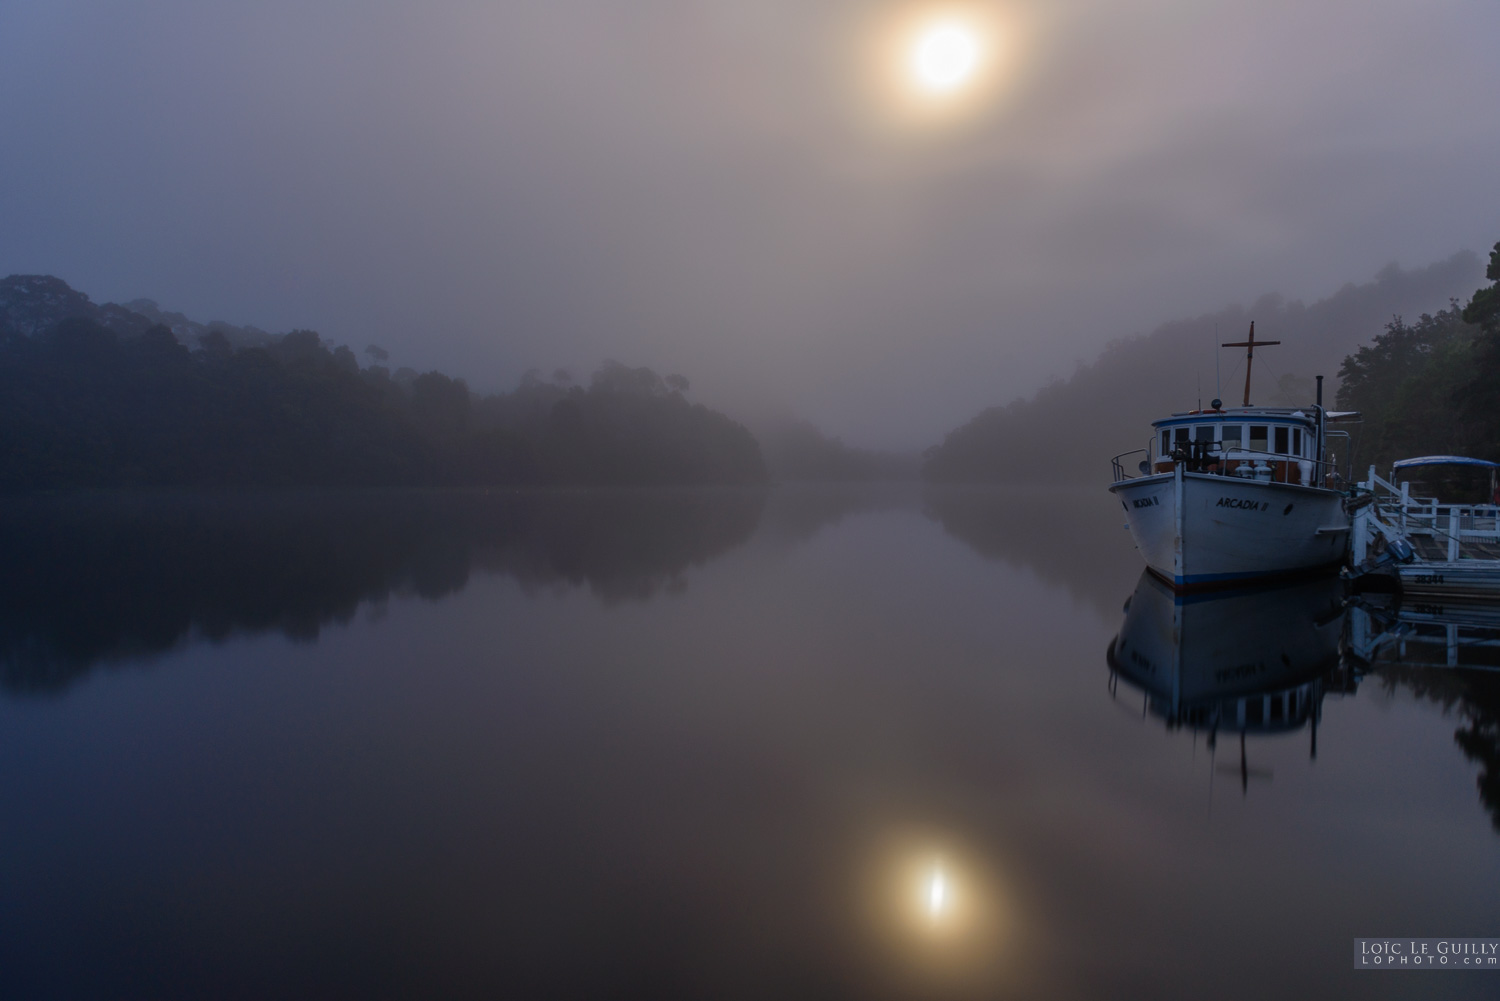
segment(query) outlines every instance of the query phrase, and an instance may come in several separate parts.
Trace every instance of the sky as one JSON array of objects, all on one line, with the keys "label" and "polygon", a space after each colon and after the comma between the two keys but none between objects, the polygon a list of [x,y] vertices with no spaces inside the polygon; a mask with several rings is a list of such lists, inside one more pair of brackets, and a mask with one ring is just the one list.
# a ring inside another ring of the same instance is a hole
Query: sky
[{"label": "sky", "polygon": [[[197,319],[319,331],[332,342],[386,347],[392,364],[447,371],[483,391],[511,388],[528,368],[588,373],[606,358],[689,376],[696,398],[750,422],[793,412],[856,444],[921,448],[986,406],[1023,396],[1094,356],[1108,340],[1271,292],[1312,301],[1395,262],[1416,267],[1500,240],[1499,6],[1488,0],[1322,0],[952,3],[777,0],[492,0],[488,2],[0,0],[0,273],[53,273],[103,303],[145,297]],[[951,90],[932,94],[912,74],[913,48],[937,22],[961,25],[975,45],[972,74]]]}]

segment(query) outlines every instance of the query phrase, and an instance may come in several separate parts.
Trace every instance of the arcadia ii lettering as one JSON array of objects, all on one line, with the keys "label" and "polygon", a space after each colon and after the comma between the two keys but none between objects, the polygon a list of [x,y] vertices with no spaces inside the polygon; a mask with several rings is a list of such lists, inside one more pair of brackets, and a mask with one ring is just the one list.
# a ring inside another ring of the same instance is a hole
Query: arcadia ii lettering
[{"label": "arcadia ii lettering", "polygon": [[1268,503],[1245,499],[1228,497],[1221,497],[1215,506],[1247,510],[1261,510],[1269,506]]}]

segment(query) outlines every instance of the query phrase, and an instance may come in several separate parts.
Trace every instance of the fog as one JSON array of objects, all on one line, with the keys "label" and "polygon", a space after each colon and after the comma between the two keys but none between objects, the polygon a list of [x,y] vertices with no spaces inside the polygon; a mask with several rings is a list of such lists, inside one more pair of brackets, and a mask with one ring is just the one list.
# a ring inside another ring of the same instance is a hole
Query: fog
[{"label": "fog", "polygon": [[[395,365],[442,369],[482,391],[512,387],[527,369],[590,371],[606,358],[689,375],[696,396],[745,420],[787,410],[857,444],[909,448],[929,444],[985,406],[1021,397],[1097,355],[1108,340],[1270,293],[1316,300],[1391,263],[1419,267],[1500,239],[1493,166],[1500,161],[1499,7],[1469,2],[1210,5],[1185,1],[956,4],[687,0],[476,2],[55,3],[0,6],[0,273],[54,273],[100,301],[152,297],[168,309],[270,329],[313,328],[334,342],[386,347]],[[986,71],[969,91],[941,105],[913,94],[893,48],[912,19],[953,7],[983,26]]]}]

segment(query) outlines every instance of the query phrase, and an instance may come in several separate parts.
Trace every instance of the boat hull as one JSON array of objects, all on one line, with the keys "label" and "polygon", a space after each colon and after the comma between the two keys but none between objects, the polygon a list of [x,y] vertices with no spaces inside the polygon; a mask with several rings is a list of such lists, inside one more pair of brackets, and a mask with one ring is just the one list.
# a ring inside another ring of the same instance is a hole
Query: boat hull
[{"label": "boat hull", "polygon": [[1176,588],[1210,587],[1251,580],[1283,577],[1334,566],[1345,560],[1350,524],[1340,492],[1312,487],[1184,471],[1180,465],[1173,472],[1122,480],[1109,487],[1122,504],[1133,539],[1150,569]]}]

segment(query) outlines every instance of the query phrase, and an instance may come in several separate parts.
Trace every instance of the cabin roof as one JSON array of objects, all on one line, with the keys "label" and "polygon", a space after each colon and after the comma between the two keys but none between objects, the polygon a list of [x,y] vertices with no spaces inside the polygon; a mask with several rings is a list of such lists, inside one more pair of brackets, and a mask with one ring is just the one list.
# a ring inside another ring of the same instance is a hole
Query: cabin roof
[{"label": "cabin roof", "polygon": [[1191,411],[1174,413],[1168,417],[1152,422],[1154,426],[1209,422],[1240,422],[1248,420],[1264,421],[1268,423],[1279,423],[1311,425],[1316,420],[1314,408],[1285,408],[1252,407],[1231,409]]},{"label": "cabin roof", "polygon": [[[1258,407],[1252,406],[1218,410],[1208,409],[1174,413],[1152,423],[1152,427],[1171,426],[1187,423],[1208,422],[1237,422],[1252,420],[1279,423],[1313,425],[1316,421],[1316,407]],[[1327,423],[1357,423],[1362,421],[1362,413],[1355,411],[1325,411],[1324,415]]]},{"label": "cabin roof", "polygon": [[1210,408],[1181,412],[1173,412],[1172,417],[1208,415],[1213,416],[1235,416],[1256,415],[1312,417],[1311,413],[1315,408],[1310,405],[1305,407],[1273,407],[1261,406],[1222,408],[1214,409]]}]

